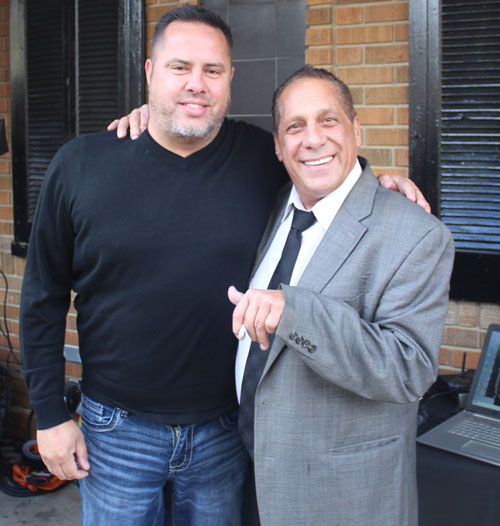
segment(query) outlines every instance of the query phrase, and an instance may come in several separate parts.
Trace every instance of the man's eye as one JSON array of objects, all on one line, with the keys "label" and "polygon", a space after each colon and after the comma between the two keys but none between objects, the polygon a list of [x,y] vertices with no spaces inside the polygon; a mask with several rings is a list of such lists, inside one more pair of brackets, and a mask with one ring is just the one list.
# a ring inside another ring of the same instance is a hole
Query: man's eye
[{"label": "man's eye", "polygon": [[337,120],[333,117],[324,117],[324,122],[329,125],[333,125],[337,123]]},{"label": "man's eye", "polygon": [[292,123],[292,124],[288,126],[287,131],[288,131],[292,132],[297,131],[301,129],[301,124],[299,123]]},{"label": "man's eye", "polygon": [[187,67],[182,65],[176,65],[172,67],[173,70],[177,72],[182,72],[187,71]]},{"label": "man's eye", "polygon": [[208,69],[207,72],[210,76],[219,76],[221,74],[220,70],[216,69]]}]

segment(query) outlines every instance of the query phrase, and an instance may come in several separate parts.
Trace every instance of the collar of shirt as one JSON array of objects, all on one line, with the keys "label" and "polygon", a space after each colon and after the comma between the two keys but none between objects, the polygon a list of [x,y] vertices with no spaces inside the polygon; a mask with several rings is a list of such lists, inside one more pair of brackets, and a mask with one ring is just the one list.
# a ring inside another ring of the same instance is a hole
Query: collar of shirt
[{"label": "collar of shirt", "polygon": [[[314,214],[318,223],[324,232],[327,230],[338,212],[344,201],[358,180],[362,173],[362,167],[357,159],[354,167],[348,175],[342,185],[333,191],[315,204],[311,210]],[[295,186],[293,186],[281,221],[282,224],[286,220],[292,211],[294,206],[301,210],[305,210],[304,206],[297,191]]]}]

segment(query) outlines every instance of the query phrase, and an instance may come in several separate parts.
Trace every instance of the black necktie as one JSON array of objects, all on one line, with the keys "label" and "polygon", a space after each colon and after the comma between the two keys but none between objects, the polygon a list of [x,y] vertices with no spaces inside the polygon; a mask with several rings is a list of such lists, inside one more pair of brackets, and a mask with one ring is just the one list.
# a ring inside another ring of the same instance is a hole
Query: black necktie
[{"label": "black necktie", "polygon": [[[258,343],[252,341],[245,368],[240,399],[239,424],[240,433],[244,443],[253,460],[254,432],[254,408],[256,388],[268,357],[268,351],[272,345],[274,335],[269,335],[269,346],[267,351],[262,351]],[[280,259],[268,286],[268,290],[276,290],[280,284],[289,284],[302,241],[302,233],[314,224],[316,220],[312,212],[306,212],[294,208],[294,214],[292,224]]]}]

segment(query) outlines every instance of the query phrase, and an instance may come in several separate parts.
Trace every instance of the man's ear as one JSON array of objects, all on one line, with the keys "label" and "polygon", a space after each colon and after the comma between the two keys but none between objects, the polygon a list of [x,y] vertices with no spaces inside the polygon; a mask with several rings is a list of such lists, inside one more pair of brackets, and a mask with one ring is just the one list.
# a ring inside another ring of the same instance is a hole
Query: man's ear
[{"label": "man's ear", "polygon": [[277,136],[274,132],[273,134],[274,143],[275,147],[275,151],[276,155],[279,160],[279,161],[283,161],[282,155],[281,154],[281,150],[278,137]]},{"label": "man's ear", "polygon": [[153,67],[152,62],[150,58],[148,58],[145,63],[145,72],[148,86],[150,86],[151,76]]}]

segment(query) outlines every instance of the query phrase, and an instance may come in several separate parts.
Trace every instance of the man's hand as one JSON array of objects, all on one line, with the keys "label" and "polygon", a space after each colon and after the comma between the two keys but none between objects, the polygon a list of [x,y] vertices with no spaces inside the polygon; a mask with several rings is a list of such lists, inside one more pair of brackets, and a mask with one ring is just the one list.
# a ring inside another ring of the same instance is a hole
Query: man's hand
[{"label": "man's hand", "polygon": [[89,465],[86,447],[83,434],[74,421],[70,420],[59,425],[43,430],[37,430],[37,444],[40,455],[45,465],[49,471],[59,479],[64,480],[82,479],[88,476]]},{"label": "man's hand", "polygon": [[108,125],[107,130],[110,131],[117,129],[117,137],[122,138],[126,137],[130,127],[130,136],[132,140],[137,139],[143,131],[147,129],[149,120],[149,106],[145,103],[143,106],[133,109],[130,114],[119,119],[116,119]]},{"label": "man's hand", "polygon": [[285,306],[284,293],[280,290],[270,290],[250,289],[244,294],[240,292],[232,285],[228,290],[228,296],[230,301],[236,306],[233,312],[233,332],[237,338],[242,339],[240,332],[244,325],[251,339],[259,343],[262,350],[266,350],[269,346],[269,339],[268,335],[276,332],[279,323]]},{"label": "man's hand", "polygon": [[400,175],[392,174],[383,174],[378,177],[379,184],[388,189],[400,192],[404,196],[408,199],[416,203],[429,213],[431,212],[431,208],[419,188],[408,178]]}]

